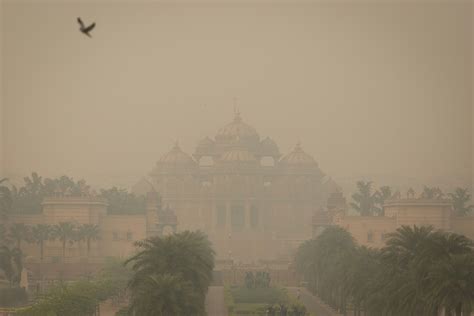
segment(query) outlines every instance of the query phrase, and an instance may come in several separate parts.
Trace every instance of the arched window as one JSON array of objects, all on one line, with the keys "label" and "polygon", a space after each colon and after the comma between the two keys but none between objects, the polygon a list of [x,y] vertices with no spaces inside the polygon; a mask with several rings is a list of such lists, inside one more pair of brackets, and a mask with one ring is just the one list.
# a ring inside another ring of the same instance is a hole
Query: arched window
[{"label": "arched window", "polygon": [[259,226],[259,211],[257,206],[256,205],[252,205],[250,209],[250,225],[253,230]]},{"label": "arched window", "polygon": [[243,204],[237,203],[233,204],[232,203],[231,212],[231,220],[232,230],[236,231],[240,231],[244,228],[245,224],[245,213]]},{"label": "arched window", "polygon": [[220,227],[224,227],[226,224],[226,206],[222,204],[221,204],[217,206],[217,226]]}]

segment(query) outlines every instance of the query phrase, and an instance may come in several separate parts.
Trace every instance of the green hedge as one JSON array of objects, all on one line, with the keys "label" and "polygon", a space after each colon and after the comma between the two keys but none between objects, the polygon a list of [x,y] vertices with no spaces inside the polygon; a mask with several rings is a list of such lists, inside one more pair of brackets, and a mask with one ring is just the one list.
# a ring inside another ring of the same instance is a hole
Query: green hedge
[{"label": "green hedge", "polygon": [[261,316],[265,316],[268,305],[269,304],[251,303],[242,303],[237,305],[233,312],[233,315],[244,315]]},{"label": "green hedge", "polygon": [[259,303],[274,304],[282,301],[286,301],[287,297],[286,293],[282,289],[276,288],[251,288],[239,287],[231,288],[231,292],[233,299],[236,304],[243,303]]},{"label": "green hedge", "polygon": [[3,307],[13,307],[23,305],[27,302],[28,298],[27,299],[27,294],[24,288],[15,287],[13,288],[0,288],[0,306]]}]

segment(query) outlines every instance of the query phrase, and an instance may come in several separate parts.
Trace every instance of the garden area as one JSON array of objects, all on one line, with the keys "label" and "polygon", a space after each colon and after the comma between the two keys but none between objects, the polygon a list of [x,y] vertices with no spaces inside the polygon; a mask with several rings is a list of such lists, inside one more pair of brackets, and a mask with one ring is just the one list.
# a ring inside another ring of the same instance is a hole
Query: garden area
[{"label": "garden area", "polygon": [[225,300],[228,310],[229,316],[237,316],[241,315],[256,316],[303,316],[308,315],[304,306],[296,300],[289,296],[287,290],[284,288],[270,286],[270,278],[267,272],[257,272],[255,275],[251,272],[247,272],[244,286],[225,286]]}]

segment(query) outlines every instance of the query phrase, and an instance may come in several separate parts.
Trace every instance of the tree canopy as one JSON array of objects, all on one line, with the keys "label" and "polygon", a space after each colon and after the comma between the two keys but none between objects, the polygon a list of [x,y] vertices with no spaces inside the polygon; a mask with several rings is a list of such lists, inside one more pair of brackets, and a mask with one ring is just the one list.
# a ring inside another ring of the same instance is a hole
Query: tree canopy
[{"label": "tree canopy", "polygon": [[175,234],[164,237],[154,237],[136,243],[138,249],[138,253],[125,262],[130,265],[134,273],[129,285],[131,291],[130,312],[139,315],[147,316],[162,315],[205,315],[204,299],[212,278],[212,271],[214,267],[214,252],[208,239],[202,232],[194,232],[187,231]]},{"label": "tree canopy", "polygon": [[474,252],[473,241],[462,235],[434,230],[432,227],[402,226],[395,232],[388,235],[386,246],[379,250],[370,249],[356,245],[349,233],[341,228],[335,227],[328,228],[316,239],[303,243],[297,252],[296,261],[297,268],[309,283],[311,290],[321,297],[324,301],[342,313],[346,313],[350,305],[356,315],[360,315],[362,311],[367,315],[383,315],[392,316],[403,315],[412,316],[437,315],[442,309],[446,310],[446,315],[470,315],[474,308]]},{"label": "tree canopy", "polygon": [[392,191],[391,187],[387,186],[382,186],[377,190],[373,191],[373,183],[369,181],[367,182],[361,181],[356,182],[357,192],[351,195],[354,202],[350,203],[351,207],[361,215],[366,216],[383,215],[383,205],[388,198],[389,200],[392,196]]},{"label": "tree canopy", "polygon": [[57,178],[44,178],[33,171],[32,176],[24,177],[23,183],[20,187],[12,186],[11,189],[1,184],[7,180],[4,179],[0,180],[0,215],[12,212],[16,213],[37,214],[41,212],[42,208],[41,204],[44,198],[52,196],[58,193],[64,194],[70,196],[80,196],[93,194],[106,199],[109,205],[107,209],[108,213],[113,214],[129,214],[144,213],[146,209],[145,196],[137,196],[125,189],[114,187],[107,189],[100,189],[100,194],[95,194],[88,184],[83,179],[76,181],[71,177],[64,175]]}]

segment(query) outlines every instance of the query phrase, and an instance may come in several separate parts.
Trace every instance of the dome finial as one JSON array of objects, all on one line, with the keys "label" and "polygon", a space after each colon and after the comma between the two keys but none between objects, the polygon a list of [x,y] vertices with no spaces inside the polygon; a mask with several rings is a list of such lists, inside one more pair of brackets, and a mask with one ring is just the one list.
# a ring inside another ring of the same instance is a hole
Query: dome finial
[{"label": "dome finial", "polygon": [[302,151],[302,145],[300,140],[298,140],[295,147],[295,151]]},{"label": "dome finial", "polygon": [[234,121],[239,121],[241,119],[240,116],[240,111],[238,110],[237,103],[237,98],[235,97],[233,97],[234,116]]},{"label": "dome finial", "polygon": [[176,138],[174,144],[173,149],[179,149],[180,147],[179,146],[179,142],[178,138]]}]

